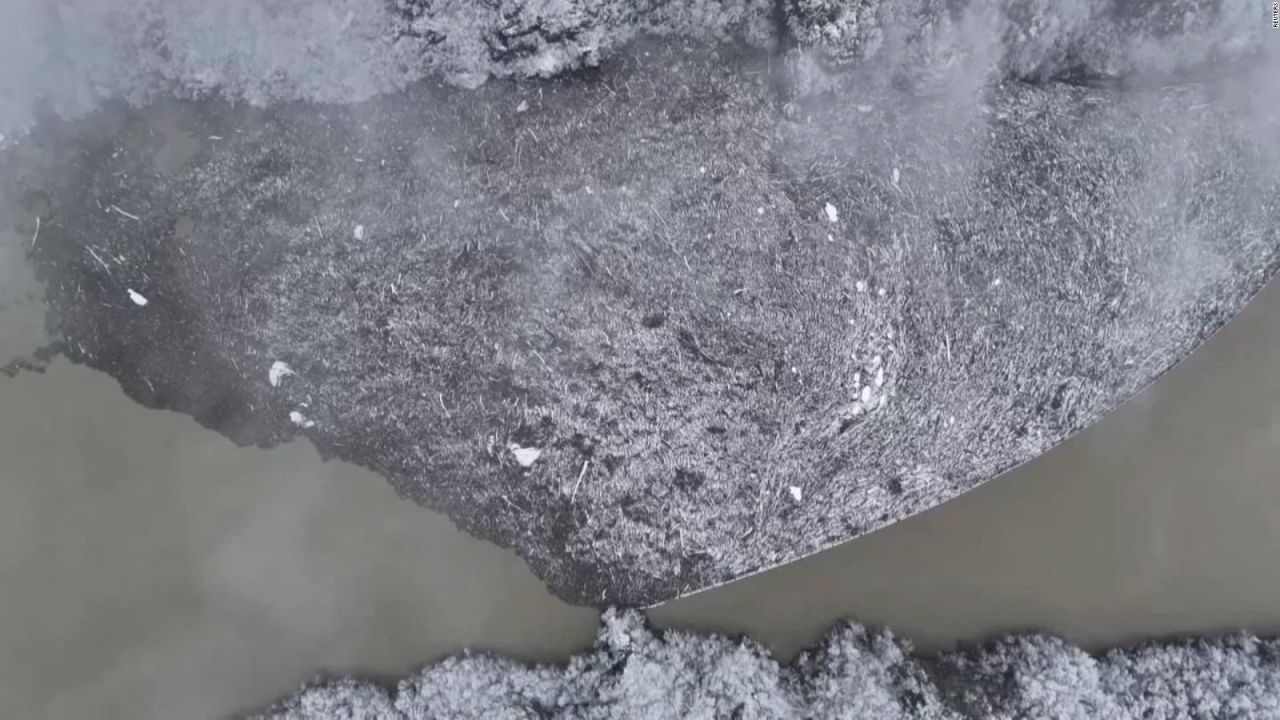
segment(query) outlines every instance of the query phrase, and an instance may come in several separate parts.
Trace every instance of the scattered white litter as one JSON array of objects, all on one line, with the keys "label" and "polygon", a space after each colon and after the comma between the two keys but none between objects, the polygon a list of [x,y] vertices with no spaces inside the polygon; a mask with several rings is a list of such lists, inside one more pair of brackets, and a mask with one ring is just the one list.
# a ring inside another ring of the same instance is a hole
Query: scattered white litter
[{"label": "scattered white litter", "polygon": [[365,235],[365,229],[363,225],[356,225],[353,231],[353,236],[355,240],[359,241],[364,239]]},{"label": "scattered white litter", "polygon": [[867,288],[867,282],[859,280],[855,284],[855,288],[857,292],[861,293],[866,292]]},{"label": "scattered white litter", "polygon": [[899,184],[900,176],[900,172],[898,167],[894,167],[892,171],[892,181],[895,186]]},{"label": "scattered white litter", "polygon": [[831,243],[835,241],[833,235],[829,234],[827,236],[827,242]]},{"label": "scattered white litter", "polygon": [[521,100],[521,101],[516,108],[516,113],[522,113],[526,112],[529,108],[528,102],[525,100]]},{"label": "scattered white litter", "polygon": [[871,105],[867,105],[861,104],[860,105],[856,105],[856,109],[860,112],[865,114],[871,112],[875,107]]},{"label": "scattered white litter", "polygon": [[295,424],[305,429],[311,428],[315,426],[315,422],[311,420],[298,411],[291,411],[289,414],[290,420]]},{"label": "scattered white litter", "polygon": [[533,448],[525,448],[513,443],[509,443],[508,448],[514,456],[518,464],[526,468],[531,466],[538,460],[542,453],[541,449]]},{"label": "scattered white litter", "polygon": [[708,171],[707,170],[705,166],[700,166],[699,169],[700,174],[704,174]]},{"label": "scattered white litter", "polygon": [[997,278],[991,282],[991,287],[994,288],[998,287],[1002,284],[1002,280],[1001,278]]},{"label": "scattered white litter", "polygon": [[140,307],[146,306],[149,301],[143,295],[130,288],[127,290],[130,300],[136,305]]},{"label": "scattered white litter", "polygon": [[839,214],[837,209],[831,202],[827,202],[824,209],[827,218],[829,222],[834,223],[838,222],[839,218]]},{"label": "scattered white litter", "polygon": [[860,398],[861,402],[865,404],[869,404],[871,400],[872,394],[872,390],[869,385],[863,387],[860,394]]},{"label": "scattered white litter", "polygon": [[798,486],[790,486],[789,491],[791,495],[796,502],[802,502],[803,496],[802,489]]},{"label": "scattered white litter", "polygon": [[882,297],[886,296],[887,292],[887,288],[882,287],[877,290],[877,292],[878,296]]},{"label": "scattered white litter", "polygon": [[877,388],[882,387],[885,382],[885,375],[884,370],[881,366],[876,372],[875,381],[874,381]]},{"label": "scattered white litter", "polygon": [[758,207],[757,210],[757,214],[762,216],[763,214],[764,216],[765,211],[764,207]]},{"label": "scattered white litter", "polygon": [[277,387],[283,377],[296,374],[286,363],[276,360],[269,369],[268,378],[272,387]]}]

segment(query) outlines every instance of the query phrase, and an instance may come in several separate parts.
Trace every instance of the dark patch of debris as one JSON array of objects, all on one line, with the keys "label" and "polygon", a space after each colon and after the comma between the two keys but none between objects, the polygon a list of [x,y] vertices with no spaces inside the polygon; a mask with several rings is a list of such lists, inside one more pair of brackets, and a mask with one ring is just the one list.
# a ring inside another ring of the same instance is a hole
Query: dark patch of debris
[{"label": "dark patch of debris", "polygon": [[[467,531],[518,551],[560,596],[579,603],[646,605],[786,562],[884,526],[951,498],[1066,439],[1151,381],[1233,315],[1270,277],[1279,258],[1280,162],[1275,149],[1274,74],[1261,65],[1199,66],[1197,77],[1113,85],[1017,80],[972,47],[933,66],[953,82],[901,82],[881,65],[906,52],[891,42],[854,68],[823,61],[821,47],[789,46],[785,60],[750,46],[641,39],[593,68],[548,79],[495,82],[470,91],[432,80],[360,105],[285,103],[264,110],[209,100],[172,107],[199,148],[185,167],[165,173],[154,164],[162,144],[147,113],[118,106],[71,125],[50,119],[34,137],[0,155],[11,204],[41,196],[39,241],[29,248],[50,305],[49,327],[70,359],[110,373],[138,403],[183,412],[239,443],[270,446],[304,434],[323,452],[381,472],[405,496],[448,513]],[[952,40],[981,38],[961,22],[914,47],[946,50]],[[822,22],[854,22],[840,3]],[[816,4],[792,3],[784,13],[815,13]]]}]

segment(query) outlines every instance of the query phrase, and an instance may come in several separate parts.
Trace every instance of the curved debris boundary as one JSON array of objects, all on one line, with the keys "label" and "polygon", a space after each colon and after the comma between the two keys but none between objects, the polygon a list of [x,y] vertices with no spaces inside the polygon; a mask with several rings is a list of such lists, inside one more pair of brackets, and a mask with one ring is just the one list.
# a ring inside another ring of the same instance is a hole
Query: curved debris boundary
[{"label": "curved debris boundary", "polygon": [[[925,96],[850,80],[848,91],[784,102],[771,84],[779,63],[737,47],[642,43],[597,69],[546,81],[501,82],[470,91],[427,83],[359,105],[292,104],[264,111],[209,101],[188,105],[188,163],[165,173],[154,113],[115,108],[68,129],[51,123],[3,160],[36,169],[5,174],[13,198],[49,196],[20,236],[29,250],[50,306],[50,329],[71,359],[111,374],[139,404],[181,411],[239,443],[270,446],[304,434],[323,452],[375,470],[411,499],[447,513],[467,532],[517,550],[560,596],[581,604],[650,605],[801,557],[923,511],[1047,450],[1137,392],[1230,318],[1268,279],[1278,263],[1280,182],[1268,74],[1222,72],[1216,81],[1113,89],[1058,82],[1001,83]],[[49,166],[64,186],[37,177]]]}]

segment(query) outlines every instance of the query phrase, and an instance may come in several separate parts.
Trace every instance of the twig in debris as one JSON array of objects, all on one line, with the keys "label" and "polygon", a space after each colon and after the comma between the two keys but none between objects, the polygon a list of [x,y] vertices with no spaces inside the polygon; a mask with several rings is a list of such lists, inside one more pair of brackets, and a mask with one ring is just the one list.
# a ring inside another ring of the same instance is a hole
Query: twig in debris
[{"label": "twig in debris", "polygon": [[528,513],[529,511],[525,508],[517,504],[512,501],[505,495],[500,495],[501,499],[505,501],[508,505],[517,510],[521,512]]},{"label": "twig in debris", "polygon": [[87,250],[96,261],[104,267],[104,269],[110,272],[110,268],[108,264],[94,251],[92,247],[86,247]]},{"label": "twig in debris", "polygon": [[41,224],[41,219],[38,215],[36,218],[36,226],[31,243],[31,247],[34,248],[36,244],[40,232]]},{"label": "twig in debris", "polygon": [[123,216],[140,222],[141,218],[135,215],[124,210],[113,204],[108,207],[114,211]]},{"label": "twig in debris", "polygon": [[587,472],[589,464],[589,460],[585,460],[583,465],[571,494],[570,502],[572,503],[576,497],[578,490]]}]

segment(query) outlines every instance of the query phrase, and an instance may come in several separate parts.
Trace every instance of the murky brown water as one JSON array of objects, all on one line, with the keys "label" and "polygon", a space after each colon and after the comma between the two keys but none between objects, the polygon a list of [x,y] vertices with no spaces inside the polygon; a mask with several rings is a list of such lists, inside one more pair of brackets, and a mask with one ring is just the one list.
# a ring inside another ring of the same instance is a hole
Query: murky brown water
[{"label": "murky brown water", "polygon": [[[465,647],[493,649],[540,661],[561,658],[591,642],[597,615],[555,601],[514,555],[457,533],[447,519],[398,500],[383,480],[345,464],[323,463],[305,443],[267,451],[237,448],[183,416],[136,407],[107,376],[57,362],[45,376],[27,373],[0,385],[0,718],[217,718],[272,700],[319,671],[395,675]],[[838,617],[889,625],[927,649],[1025,626],[1048,629],[1094,648],[1150,635],[1250,627],[1267,633],[1280,625],[1280,321],[1280,286],[1274,286],[1201,351],[1124,409],[1046,456],[932,512],[813,558],[658,608],[650,614],[657,624],[753,633],[785,657],[816,638]],[[7,232],[15,218],[0,219],[0,364],[40,343],[40,307],[25,296],[36,289],[17,262],[24,239]],[[178,164],[190,142],[171,143]]]},{"label": "murky brown water", "polygon": [[1047,629],[1093,649],[1152,636],[1248,628],[1270,634],[1280,630],[1280,285],[1273,283],[1226,328],[1145,392],[1091,428],[1034,461],[936,509],[839,548],[734,584],[670,603],[651,614],[659,624],[750,632],[785,656],[811,641],[834,619],[843,615],[891,627],[927,650],[1008,630]]}]

